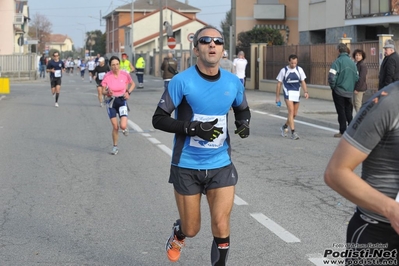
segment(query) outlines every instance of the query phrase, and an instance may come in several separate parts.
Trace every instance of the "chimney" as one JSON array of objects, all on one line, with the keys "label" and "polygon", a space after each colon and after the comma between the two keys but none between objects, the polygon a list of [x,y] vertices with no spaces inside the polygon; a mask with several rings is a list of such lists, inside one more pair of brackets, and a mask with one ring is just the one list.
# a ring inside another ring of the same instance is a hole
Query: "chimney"
[{"label": "chimney", "polygon": [[185,0],[185,4],[187,4],[188,6],[189,2],[188,0],[187,0]]}]

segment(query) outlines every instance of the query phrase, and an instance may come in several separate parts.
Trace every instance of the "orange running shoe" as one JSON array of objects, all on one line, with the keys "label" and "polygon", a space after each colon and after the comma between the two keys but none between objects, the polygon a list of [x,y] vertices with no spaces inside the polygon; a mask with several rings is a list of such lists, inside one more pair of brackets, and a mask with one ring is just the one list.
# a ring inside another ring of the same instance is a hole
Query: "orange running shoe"
[{"label": "orange running shoe", "polygon": [[180,220],[177,220],[174,224],[171,235],[168,239],[165,246],[168,258],[171,262],[176,262],[179,260],[181,252],[182,247],[185,247],[185,242],[183,238],[183,240],[179,240],[175,234],[175,230],[179,230],[180,224]]}]

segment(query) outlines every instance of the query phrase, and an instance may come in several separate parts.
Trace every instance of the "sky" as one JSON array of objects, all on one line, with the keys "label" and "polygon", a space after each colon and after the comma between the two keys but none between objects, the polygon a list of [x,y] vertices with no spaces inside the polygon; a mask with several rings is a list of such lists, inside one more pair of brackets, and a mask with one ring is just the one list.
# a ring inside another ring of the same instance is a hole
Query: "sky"
[{"label": "sky", "polygon": [[[100,10],[103,17],[117,7],[132,2],[129,0],[70,0],[66,1],[54,0],[28,0],[29,11],[32,18],[35,13],[43,14],[52,24],[52,33],[68,35],[74,43],[75,48],[83,46],[84,38],[84,32],[98,30],[105,31],[105,20],[102,20],[100,27]],[[230,10],[231,4],[231,0],[188,0],[188,4],[202,10],[197,14],[197,18],[202,21],[220,28],[221,21],[225,19],[226,13]],[[186,0],[177,0],[184,3]]]}]

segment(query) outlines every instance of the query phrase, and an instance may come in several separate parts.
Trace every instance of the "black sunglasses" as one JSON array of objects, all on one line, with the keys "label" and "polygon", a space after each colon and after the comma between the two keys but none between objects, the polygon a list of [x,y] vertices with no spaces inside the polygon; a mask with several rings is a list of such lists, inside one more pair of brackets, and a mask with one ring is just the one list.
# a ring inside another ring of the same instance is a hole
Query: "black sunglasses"
[{"label": "black sunglasses", "polygon": [[203,44],[209,44],[213,41],[215,44],[216,45],[223,45],[224,43],[224,42],[223,38],[219,37],[215,37],[203,36],[198,39],[198,43]]}]

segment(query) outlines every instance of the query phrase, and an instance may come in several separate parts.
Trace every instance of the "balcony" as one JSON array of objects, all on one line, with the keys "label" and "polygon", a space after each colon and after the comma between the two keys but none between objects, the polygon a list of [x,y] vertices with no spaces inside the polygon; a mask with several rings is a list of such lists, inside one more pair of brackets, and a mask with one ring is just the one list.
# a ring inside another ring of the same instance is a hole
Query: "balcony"
[{"label": "balcony", "polygon": [[283,4],[255,4],[254,7],[254,19],[261,20],[285,20],[285,5]]},{"label": "balcony", "polygon": [[381,17],[393,15],[398,15],[399,11],[399,0],[346,0],[345,13],[345,19],[353,19],[373,17]]}]

